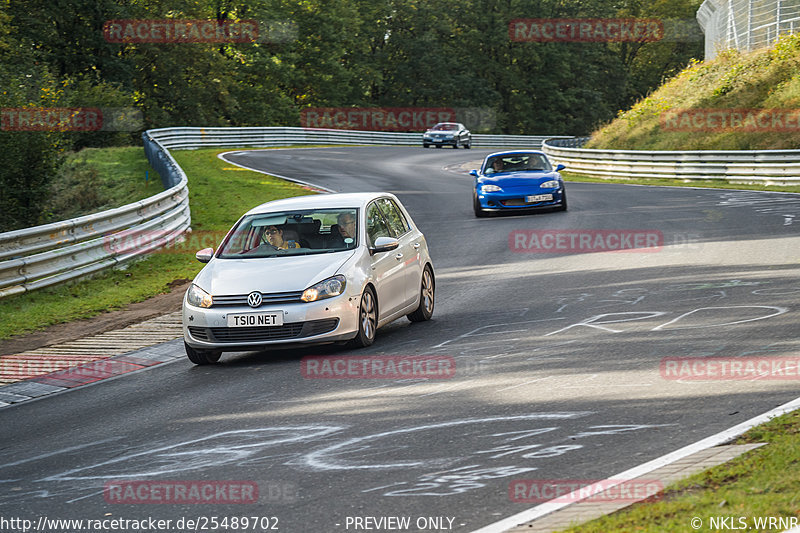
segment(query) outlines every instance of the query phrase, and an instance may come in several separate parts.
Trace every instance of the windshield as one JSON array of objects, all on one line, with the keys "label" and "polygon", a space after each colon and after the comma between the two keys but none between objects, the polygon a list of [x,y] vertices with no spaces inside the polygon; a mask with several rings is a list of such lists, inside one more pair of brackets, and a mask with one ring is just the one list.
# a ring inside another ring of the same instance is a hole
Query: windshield
[{"label": "windshield", "polygon": [[441,123],[436,125],[431,128],[432,131],[456,131],[459,127],[455,124],[445,123]]},{"label": "windshield", "polygon": [[305,255],[349,250],[357,246],[357,234],[358,208],[339,208],[257,214],[249,215],[243,218],[222,245],[218,254],[218,258],[259,258],[292,255]]},{"label": "windshield", "polygon": [[499,156],[488,160],[484,168],[484,174],[490,174],[504,172],[535,171],[551,171],[552,167],[544,154],[510,154],[503,156]]}]

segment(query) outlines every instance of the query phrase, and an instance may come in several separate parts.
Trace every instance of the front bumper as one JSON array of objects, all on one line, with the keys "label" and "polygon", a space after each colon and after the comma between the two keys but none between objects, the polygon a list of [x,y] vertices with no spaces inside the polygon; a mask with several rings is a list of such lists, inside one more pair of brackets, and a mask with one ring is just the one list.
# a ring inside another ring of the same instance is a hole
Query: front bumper
[{"label": "front bumper", "polygon": [[[237,351],[297,343],[324,343],[351,339],[357,334],[359,297],[345,295],[309,303],[282,303],[265,305],[256,309],[243,305],[202,308],[191,306],[184,300],[182,316],[184,339],[187,344],[196,349]],[[283,326],[235,327],[227,327],[227,315],[232,314],[279,311],[283,313]]]},{"label": "front bumper", "polygon": [[[519,209],[530,209],[556,207],[561,205],[564,194],[564,187],[557,189],[553,189],[530,191],[516,191],[512,190],[499,192],[481,193],[477,195],[481,209],[487,211],[495,211]],[[544,194],[553,194],[553,199],[549,201],[537,202],[527,202],[525,197],[535,195],[541,195]]]},{"label": "front bumper", "polygon": [[423,144],[428,144],[435,145],[439,144],[444,145],[452,145],[457,143],[457,139],[452,137],[448,138],[443,137],[429,138],[423,138]]}]

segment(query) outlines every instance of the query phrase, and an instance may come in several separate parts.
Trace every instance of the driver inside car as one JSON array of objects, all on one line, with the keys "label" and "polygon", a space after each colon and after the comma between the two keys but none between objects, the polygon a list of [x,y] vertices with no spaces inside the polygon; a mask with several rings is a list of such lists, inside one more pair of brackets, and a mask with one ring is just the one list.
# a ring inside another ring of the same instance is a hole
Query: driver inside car
[{"label": "driver inside car", "polygon": [[265,227],[264,236],[268,243],[278,249],[300,248],[300,245],[294,240],[288,240],[284,239],[284,233],[283,229],[277,226],[272,225]]},{"label": "driver inside car", "polygon": [[497,158],[492,161],[490,165],[487,169],[486,174],[496,173],[503,172],[504,168],[504,163],[501,158]]}]

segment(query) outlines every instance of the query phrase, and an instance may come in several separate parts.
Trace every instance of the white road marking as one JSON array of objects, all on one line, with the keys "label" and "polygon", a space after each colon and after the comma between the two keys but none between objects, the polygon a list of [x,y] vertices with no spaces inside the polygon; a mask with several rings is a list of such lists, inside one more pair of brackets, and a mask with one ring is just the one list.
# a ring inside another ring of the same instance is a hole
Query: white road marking
[{"label": "white road marking", "polygon": [[706,307],[693,310],[655,328],[651,331],[661,330],[666,327],[677,322],[685,317],[704,310],[735,309],[751,308],[764,309],[771,309],[777,311],[771,314],[763,316],[735,321],[723,323],[680,327],[671,329],[689,329],[725,326],[761,320],[780,315],[788,312],[788,308],[772,306],[727,306],[723,307]]},{"label": "white road marking", "polygon": [[800,408],[800,397],[785,404],[721,432],[674,451],[663,456],[620,473],[589,487],[580,489],[560,498],[560,502],[547,502],[526,510],[474,531],[471,533],[503,533],[521,524],[529,522],[587,498],[601,488],[610,488],[624,482],[647,474],[655,470],[706,449],[723,444],[741,435],[750,429],[773,418]]}]

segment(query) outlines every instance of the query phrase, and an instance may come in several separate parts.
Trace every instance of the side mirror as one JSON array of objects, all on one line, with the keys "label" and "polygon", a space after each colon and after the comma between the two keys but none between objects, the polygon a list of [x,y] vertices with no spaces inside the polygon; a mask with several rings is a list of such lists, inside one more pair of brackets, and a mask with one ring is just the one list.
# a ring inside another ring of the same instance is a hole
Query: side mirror
[{"label": "side mirror", "polygon": [[566,168],[565,165],[561,164],[558,164],[555,169],[556,173],[557,172]]},{"label": "side mirror", "polygon": [[207,248],[201,250],[197,252],[195,256],[198,261],[202,263],[208,263],[212,259],[214,252],[213,248]]},{"label": "side mirror", "polygon": [[469,171],[469,174],[473,176],[478,177],[478,171],[477,169],[473,169]]},{"label": "side mirror", "polygon": [[380,237],[376,239],[373,247],[369,249],[371,254],[372,255],[393,250],[399,247],[399,240],[391,237]]}]

